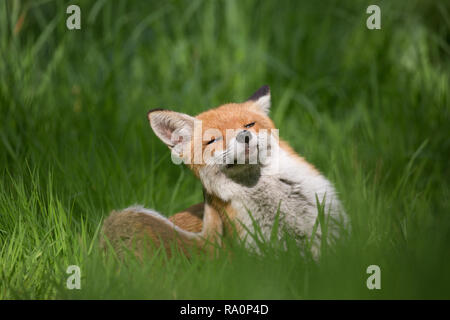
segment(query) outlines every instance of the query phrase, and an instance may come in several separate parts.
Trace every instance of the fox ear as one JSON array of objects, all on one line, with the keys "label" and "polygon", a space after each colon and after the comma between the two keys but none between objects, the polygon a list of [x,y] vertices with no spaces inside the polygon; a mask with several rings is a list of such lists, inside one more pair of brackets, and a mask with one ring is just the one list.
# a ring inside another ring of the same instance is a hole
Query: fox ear
[{"label": "fox ear", "polygon": [[150,125],[157,136],[171,149],[178,155],[182,155],[183,145],[191,140],[194,128],[194,124],[195,118],[192,117],[186,114],[180,113],[174,111],[159,109],[153,109],[148,112],[148,117]]},{"label": "fox ear", "polygon": [[270,89],[268,85],[264,85],[255,92],[247,101],[253,101],[261,110],[263,112],[268,115],[271,106],[271,102]]}]

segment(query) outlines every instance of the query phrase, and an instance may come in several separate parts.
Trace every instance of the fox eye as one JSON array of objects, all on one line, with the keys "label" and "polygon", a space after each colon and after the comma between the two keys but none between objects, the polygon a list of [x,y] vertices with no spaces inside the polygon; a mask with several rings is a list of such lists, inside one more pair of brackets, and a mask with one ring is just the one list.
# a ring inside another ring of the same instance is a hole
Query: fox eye
[{"label": "fox eye", "polygon": [[254,126],[255,124],[255,122],[252,122],[243,126],[246,128],[250,128]]},{"label": "fox eye", "polygon": [[206,143],[206,145],[212,144],[213,143],[222,139],[222,138],[223,137],[219,136],[215,138],[213,138]]}]

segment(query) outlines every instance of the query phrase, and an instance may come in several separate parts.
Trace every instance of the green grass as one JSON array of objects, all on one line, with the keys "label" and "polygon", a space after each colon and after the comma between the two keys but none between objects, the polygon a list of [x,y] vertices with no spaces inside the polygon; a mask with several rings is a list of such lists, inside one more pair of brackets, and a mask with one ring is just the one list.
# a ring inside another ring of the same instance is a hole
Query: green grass
[{"label": "green grass", "polygon": [[[82,30],[68,31],[65,25],[67,4],[62,1],[8,1],[0,1],[0,299],[31,298],[151,298],[166,299],[223,298],[252,299],[359,298],[450,298],[450,172],[449,167],[450,7],[441,1],[378,1],[382,14],[382,29],[372,31],[365,28],[366,10],[371,1],[75,1],[82,9]],[[150,108],[163,107],[194,114],[226,102],[242,101],[263,84],[270,84],[273,102],[271,114],[284,139],[334,182],[351,220],[352,233],[327,250],[317,262],[300,256],[295,248],[284,251],[268,244],[261,256],[252,255],[236,243],[213,259],[196,256],[188,262],[182,255],[167,261],[162,254],[139,263],[130,258],[124,264],[100,255],[97,245],[97,231],[109,211],[138,203],[170,215],[202,200],[201,185],[187,168],[171,164],[169,152],[150,130],[145,114]],[[66,290],[66,266],[79,264],[82,274],[82,290]],[[381,290],[366,289],[366,268],[373,263],[381,267]]]}]

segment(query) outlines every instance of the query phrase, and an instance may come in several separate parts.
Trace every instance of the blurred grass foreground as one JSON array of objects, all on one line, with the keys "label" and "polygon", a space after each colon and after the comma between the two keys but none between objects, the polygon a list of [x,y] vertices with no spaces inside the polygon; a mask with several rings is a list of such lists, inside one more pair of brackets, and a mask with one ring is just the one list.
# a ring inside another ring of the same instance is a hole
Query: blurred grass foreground
[{"label": "blurred grass foreground", "polygon": [[[0,1],[0,299],[59,298],[238,299],[377,298],[450,298],[449,84],[450,68],[450,3],[443,1],[235,1],[82,1],[8,1]],[[150,130],[145,112],[157,106],[193,114],[230,101],[242,101],[261,85],[270,84],[273,104],[271,114],[283,138],[334,182],[351,220],[352,232],[315,261],[301,257],[297,251],[266,247],[261,256],[252,255],[237,244],[226,249],[233,251],[209,260],[199,255],[188,261],[182,256],[167,260],[161,253],[142,263],[131,260],[123,262],[101,256],[96,241],[101,222],[111,210],[139,203],[169,215],[202,200],[201,185],[185,167],[172,164],[169,152]],[[67,30],[67,5],[76,3],[81,9],[81,30]],[[381,7],[381,30],[368,30],[366,9],[371,3]],[[66,286],[68,265],[81,267],[81,290],[69,290]],[[369,265],[379,265],[381,272],[381,290],[369,290],[366,284]]]}]

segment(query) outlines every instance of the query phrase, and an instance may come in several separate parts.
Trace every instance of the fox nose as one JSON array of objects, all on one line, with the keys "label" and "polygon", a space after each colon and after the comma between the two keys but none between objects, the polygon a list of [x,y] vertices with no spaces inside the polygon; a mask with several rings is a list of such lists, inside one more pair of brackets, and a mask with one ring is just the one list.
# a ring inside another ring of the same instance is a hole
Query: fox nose
[{"label": "fox nose", "polygon": [[244,130],[240,132],[239,133],[236,138],[236,140],[240,143],[244,143],[249,144],[250,141],[252,137],[252,135],[248,130]]}]

